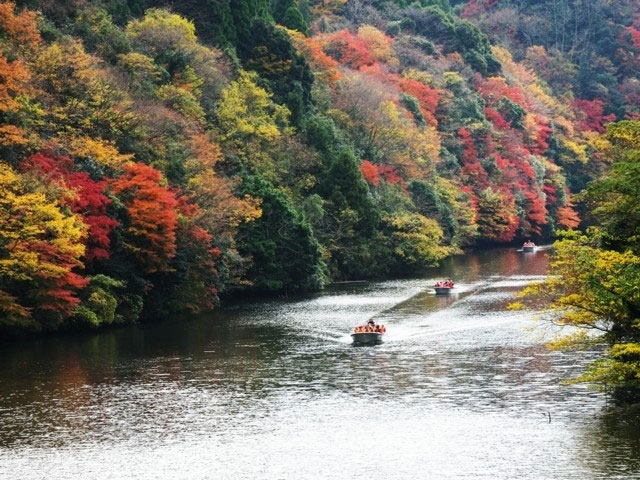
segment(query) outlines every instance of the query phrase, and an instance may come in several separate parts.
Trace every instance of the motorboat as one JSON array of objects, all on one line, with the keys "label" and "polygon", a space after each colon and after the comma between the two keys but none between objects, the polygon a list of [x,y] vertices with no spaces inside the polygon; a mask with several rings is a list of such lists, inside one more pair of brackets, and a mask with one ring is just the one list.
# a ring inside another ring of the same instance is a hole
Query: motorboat
[{"label": "motorboat", "polygon": [[354,345],[373,345],[382,343],[382,338],[386,331],[386,327],[383,325],[377,325],[371,320],[368,324],[355,327],[353,332],[351,335]]},{"label": "motorboat", "polygon": [[437,282],[433,288],[434,288],[436,295],[448,295],[452,292],[454,288],[454,284],[452,281],[448,280],[449,281],[441,281]]},{"label": "motorboat", "polygon": [[535,243],[529,241],[524,243],[522,249],[523,252],[529,252],[527,253],[534,252],[536,248],[536,247]]},{"label": "motorboat", "polygon": [[379,332],[361,332],[355,333],[354,331],[351,335],[354,345],[373,345],[382,343],[382,338],[384,334]]}]

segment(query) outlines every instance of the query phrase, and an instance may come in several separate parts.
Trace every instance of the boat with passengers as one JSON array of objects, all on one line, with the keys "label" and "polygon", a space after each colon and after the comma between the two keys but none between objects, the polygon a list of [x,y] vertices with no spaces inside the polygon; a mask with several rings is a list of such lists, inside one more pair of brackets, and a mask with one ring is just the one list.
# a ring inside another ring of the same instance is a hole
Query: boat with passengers
[{"label": "boat with passengers", "polygon": [[351,335],[354,345],[372,345],[382,343],[382,338],[386,331],[385,325],[381,324],[377,324],[371,318],[367,323],[367,324],[355,327],[353,332]]},{"label": "boat with passengers", "polygon": [[524,243],[522,249],[523,252],[534,252],[536,248],[536,244],[535,243],[531,241],[528,241]]},{"label": "boat with passengers", "polygon": [[438,281],[433,287],[437,295],[447,295],[451,293],[455,287],[454,282],[450,279],[442,281]]}]

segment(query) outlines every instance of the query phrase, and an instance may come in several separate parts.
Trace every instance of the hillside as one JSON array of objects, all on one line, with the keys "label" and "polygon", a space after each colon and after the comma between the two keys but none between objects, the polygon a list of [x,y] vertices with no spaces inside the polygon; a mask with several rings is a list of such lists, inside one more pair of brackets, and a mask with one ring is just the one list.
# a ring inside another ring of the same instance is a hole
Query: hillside
[{"label": "hillside", "polygon": [[330,280],[415,274],[468,246],[553,236],[556,230],[580,225],[571,197],[604,170],[603,160],[595,154],[606,122],[635,115],[638,104],[633,88],[637,69],[626,68],[639,53],[634,26],[623,21],[640,13],[631,1],[626,7],[595,6],[591,14],[612,28],[609,38],[620,42],[610,70],[600,68],[594,58],[608,58],[600,43],[588,48],[576,37],[559,44],[525,35],[525,26],[503,29],[506,13],[524,11],[517,21],[534,21],[543,11],[514,2],[397,2],[260,0],[185,2],[143,1],[34,2],[0,3],[0,177],[0,325],[5,330],[51,330],[151,320],[214,308],[220,292],[231,289],[270,292],[317,289]]}]

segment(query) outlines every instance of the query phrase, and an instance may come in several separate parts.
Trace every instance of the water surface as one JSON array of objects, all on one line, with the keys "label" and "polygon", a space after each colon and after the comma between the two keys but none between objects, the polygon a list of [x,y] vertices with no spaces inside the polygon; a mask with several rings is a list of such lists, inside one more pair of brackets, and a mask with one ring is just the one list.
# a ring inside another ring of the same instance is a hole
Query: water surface
[{"label": "water surface", "polygon": [[[577,374],[598,352],[550,352],[542,345],[556,333],[533,312],[506,312],[505,307],[523,285],[544,277],[548,259],[544,249],[531,255],[504,248],[451,259],[438,271],[422,279],[337,285],[319,295],[305,298],[249,301],[192,321],[123,329],[75,337],[57,337],[2,348],[0,352],[0,479],[396,479],[419,478],[555,479],[640,478],[640,419],[632,414],[603,415],[606,399],[582,386],[562,386],[560,380]],[[376,347],[352,347],[348,330],[371,317],[387,325],[386,342]],[[457,296],[438,298],[428,288],[440,277],[452,277],[459,287]]]}]

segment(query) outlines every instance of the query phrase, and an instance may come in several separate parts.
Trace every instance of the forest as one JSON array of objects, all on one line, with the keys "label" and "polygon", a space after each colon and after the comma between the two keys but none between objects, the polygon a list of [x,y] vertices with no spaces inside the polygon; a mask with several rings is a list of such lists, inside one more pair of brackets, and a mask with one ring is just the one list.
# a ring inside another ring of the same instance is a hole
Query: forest
[{"label": "forest", "polygon": [[418,0],[238,0],[178,1],[146,0],[36,1],[0,2],[0,334],[92,328],[160,319],[213,309],[224,292],[276,293],[315,290],[332,281],[414,275],[469,247],[561,237],[555,269],[560,277],[545,293],[566,323],[605,331],[615,344],[610,358],[589,375],[622,375],[640,391],[640,256],[639,166],[640,144],[640,7],[633,1]]}]

